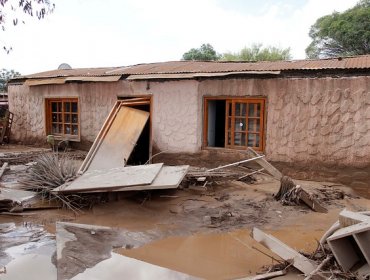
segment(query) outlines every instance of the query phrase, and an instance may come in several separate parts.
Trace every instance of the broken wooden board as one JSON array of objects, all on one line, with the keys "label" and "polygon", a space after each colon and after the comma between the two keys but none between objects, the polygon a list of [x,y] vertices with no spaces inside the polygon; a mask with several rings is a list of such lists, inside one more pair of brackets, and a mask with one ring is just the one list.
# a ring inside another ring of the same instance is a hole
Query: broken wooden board
[{"label": "broken wooden board", "polygon": [[363,222],[354,225],[339,229],[327,239],[328,244],[336,259],[339,264],[345,272],[351,270],[357,263],[366,262],[370,265],[370,222]]},{"label": "broken wooden board", "polygon": [[114,168],[107,170],[94,170],[88,171],[83,174],[72,182],[63,185],[52,190],[55,193],[63,193],[82,192],[99,190],[100,191],[105,191],[112,190],[124,187],[143,185],[150,185],[158,175],[164,163],[153,164],[145,165]]},{"label": "broken wooden board", "polygon": [[[264,158],[263,157],[255,160],[255,162],[259,164],[262,167],[276,179],[280,181],[283,175],[279,170],[278,170]],[[260,156],[253,148],[249,147],[248,146],[247,153],[252,157],[256,157]]]},{"label": "broken wooden board", "polygon": [[282,242],[276,238],[270,235],[265,233],[257,228],[253,228],[252,232],[252,236],[254,239],[286,261],[291,262],[293,266],[305,274],[307,276],[318,267],[310,260],[304,256]]},{"label": "broken wooden board", "polygon": [[149,185],[132,186],[116,189],[112,191],[133,191],[150,190],[169,189],[173,189],[177,188],[185,176],[189,167],[187,164],[182,166],[163,166],[154,181]]},{"label": "broken wooden board", "polygon": [[82,165],[79,172],[82,173],[88,170],[95,170],[110,169],[125,166],[148,119],[150,114],[147,112],[123,106],[119,106],[117,109],[112,111],[99,134],[95,140],[91,150]]},{"label": "broken wooden board", "polygon": [[370,223],[370,216],[365,215],[360,213],[354,212],[345,209],[341,211],[339,215],[339,222],[341,227],[346,227],[363,222],[369,221]]}]

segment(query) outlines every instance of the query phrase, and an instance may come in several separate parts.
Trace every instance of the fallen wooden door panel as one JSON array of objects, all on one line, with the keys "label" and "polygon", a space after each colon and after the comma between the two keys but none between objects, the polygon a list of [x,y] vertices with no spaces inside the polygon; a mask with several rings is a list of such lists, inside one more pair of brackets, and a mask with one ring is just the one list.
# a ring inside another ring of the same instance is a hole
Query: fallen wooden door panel
[{"label": "fallen wooden door panel", "polygon": [[177,188],[185,176],[188,170],[189,166],[187,164],[182,166],[163,166],[158,175],[150,185],[132,186],[116,189],[113,191],[135,191],[143,190],[166,189],[172,189]]},{"label": "fallen wooden door panel", "polygon": [[252,237],[261,244],[266,247],[286,261],[293,260],[293,266],[304,273],[305,275],[309,275],[316,267],[309,259],[304,256],[282,242],[274,237],[263,232],[257,228],[253,228],[252,233]]},{"label": "fallen wooden door panel", "polygon": [[113,119],[112,116],[108,116],[109,121],[103,135],[96,139],[100,143],[93,145],[95,148],[95,152],[90,155],[88,163],[83,163],[84,168],[79,170],[83,172],[86,170],[96,170],[116,168],[116,167],[125,166],[126,162],[129,158],[136,143],[148,119],[150,114],[147,112],[123,106],[120,106],[117,111],[111,112],[116,115]]},{"label": "fallen wooden door panel", "polygon": [[159,173],[162,167],[162,163],[146,165],[113,168],[108,170],[92,170],[86,172],[69,184],[66,184],[54,189],[53,192],[60,193],[82,192],[98,190],[103,191],[110,191],[119,188],[140,185],[147,185],[151,184]]}]

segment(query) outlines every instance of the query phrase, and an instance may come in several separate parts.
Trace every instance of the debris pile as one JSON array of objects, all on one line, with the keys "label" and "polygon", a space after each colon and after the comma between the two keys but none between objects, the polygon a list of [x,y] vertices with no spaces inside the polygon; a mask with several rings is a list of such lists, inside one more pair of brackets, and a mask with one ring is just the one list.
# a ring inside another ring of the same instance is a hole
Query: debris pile
[{"label": "debris pile", "polygon": [[[299,253],[274,237],[261,231],[257,228],[253,228],[251,235],[254,239],[286,261],[288,264],[279,271],[285,275],[288,267],[293,266],[297,269],[305,274],[305,280],[312,279],[353,279],[364,280],[370,278],[370,212],[354,212],[344,209],[339,215],[339,221],[334,224],[322,237],[315,252],[310,255]],[[268,274],[259,275],[259,278],[249,278],[252,279],[267,279],[271,278],[270,271],[276,268],[269,270]],[[279,264],[280,269],[282,264]]]}]

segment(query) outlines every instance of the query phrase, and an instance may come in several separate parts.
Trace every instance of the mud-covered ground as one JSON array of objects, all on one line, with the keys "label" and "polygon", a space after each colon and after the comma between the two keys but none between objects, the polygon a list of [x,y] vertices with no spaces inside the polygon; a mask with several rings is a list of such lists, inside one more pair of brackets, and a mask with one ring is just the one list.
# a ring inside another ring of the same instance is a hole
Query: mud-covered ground
[{"label": "mud-covered ground", "polygon": [[[304,205],[296,206],[283,206],[272,197],[279,190],[279,182],[268,176],[258,175],[254,183],[231,181],[209,184],[206,188],[183,185],[179,190],[158,191],[104,195],[104,202],[97,202],[89,209],[84,209],[78,214],[65,209],[55,209],[31,211],[25,216],[0,215],[0,223],[15,222],[18,226],[27,223],[42,225],[49,233],[55,233],[55,222],[60,221],[105,226],[135,232],[140,232],[150,237],[147,243],[115,250],[120,254],[166,267],[198,277],[210,279],[233,279],[256,273],[262,266],[271,264],[272,259],[259,251],[259,244],[249,237],[250,231],[253,227],[257,227],[273,235],[297,250],[311,252],[317,247],[317,241],[322,235],[337,219],[339,212],[344,208],[356,211],[370,210],[370,201],[355,194],[351,189],[338,184],[321,182],[296,181],[307,191],[317,197],[322,204],[329,210],[326,214],[314,212]],[[31,156],[24,162],[16,161],[2,178],[1,182],[7,187],[17,187],[12,182],[21,176],[26,169],[20,165],[32,160]],[[12,158],[7,153],[6,158]]]}]

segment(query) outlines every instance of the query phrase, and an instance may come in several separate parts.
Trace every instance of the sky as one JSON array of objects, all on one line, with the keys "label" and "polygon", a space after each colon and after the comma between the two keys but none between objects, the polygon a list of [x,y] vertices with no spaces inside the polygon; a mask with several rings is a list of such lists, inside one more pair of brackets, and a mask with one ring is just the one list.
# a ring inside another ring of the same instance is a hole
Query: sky
[{"label": "sky", "polygon": [[[282,48],[291,48],[292,59],[305,59],[305,48],[311,43],[308,34],[310,27],[320,17],[336,11],[341,12],[354,6],[359,0],[103,0],[52,0],[56,6],[54,12],[42,20],[24,17],[25,23],[14,27],[8,22],[5,31],[1,31],[0,44],[14,49],[8,54],[0,48],[0,68],[14,69],[23,75],[56,69],[62,63],[68,63],[73,68],[122,66],[145,63],[180,60],[183,54],[192,48],[198,48],[204,43],[210,43],[218,53],[236,52],[255,43],[261,43],[265,46],[274,46]],[[12,18],[9,9],[4,11],[7,18]],[[9,2],[18,2],[18,0],[9,0]]]}]

